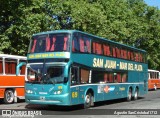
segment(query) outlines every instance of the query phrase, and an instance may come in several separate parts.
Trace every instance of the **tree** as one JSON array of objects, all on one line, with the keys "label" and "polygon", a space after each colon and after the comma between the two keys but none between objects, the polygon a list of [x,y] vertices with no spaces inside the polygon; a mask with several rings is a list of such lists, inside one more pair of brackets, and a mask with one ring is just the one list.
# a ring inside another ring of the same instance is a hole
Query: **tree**
[{"label": "tree", "polygon": [[50,30],[65,29],[74,29],[84,31],[102,37],[129,45],[146,50],[148,52],[148,56],[149,68],[156,69],[160,69],[160,52],[159,54],[160,46],[160,11],[158,8],[152,7],[146,5],[143,0],[11,0],[13,1],[5,0],[0,0],[0,10],[3,12],[0,12],[1,19],[0,20],[0,36],[1,42],[0,49],[0,53],[16,54],[21,55],[26,55],[29,42],[31,37],[34,33],[46,31]]}]

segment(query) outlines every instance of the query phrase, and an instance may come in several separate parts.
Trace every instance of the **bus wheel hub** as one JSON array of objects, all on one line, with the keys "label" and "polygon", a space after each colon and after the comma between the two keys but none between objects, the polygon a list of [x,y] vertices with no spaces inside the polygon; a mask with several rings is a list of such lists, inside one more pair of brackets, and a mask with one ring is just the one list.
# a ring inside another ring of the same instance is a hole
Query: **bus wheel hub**
[{"label": "bus wheel hub", "polygon": [[85,100],[86,103],[89,103],[90,101],[90,96],[88,95],[86,95]]}]

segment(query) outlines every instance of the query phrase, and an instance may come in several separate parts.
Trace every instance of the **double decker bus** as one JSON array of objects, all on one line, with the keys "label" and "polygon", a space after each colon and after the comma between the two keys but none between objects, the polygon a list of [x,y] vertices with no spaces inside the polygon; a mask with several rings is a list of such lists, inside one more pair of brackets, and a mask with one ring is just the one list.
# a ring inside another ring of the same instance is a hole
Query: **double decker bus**
[{"label": "double decker bus", "polygon": [[148,89],[151,90],[157,90],[157,88],[160,88],[160,72],[157,70],[148,69]]},{"label": "double decker bus", "polygon": [[[0,100],[2,100],[5,102],[3,103],[9,104],[15,102],[17,102],[18,99],[24,99],[25,97],[25,91],[24,87],[25,83],[25,65],[21,65],[21,68],[17,68],[18,64],[21,63],[25,63],[27,59],[27,57],[14,55],[2,54],[0,54]],[[20,71],[18,75],[16,75],[16,71],[17,69],[21,69],[18,71]]]},{"label": "double decker bus", "polygon": [[55,30],[57,31],[41,32],[43,33],[34,34],[31,40],[28,52],[27,59],[28,62],[26,66],[27,67],[27,71],[25,87],[26,91],[25,98],[26,102],[32,104],[62,105],[67,105],[65,106],[80,104],[84,104],[85,109],[87,107],[93,106],[95,102],[114,99],[125,98],[129,101],[132,99],[136,100],[140,96],[146,94],[148,90],[148,82],[147,71],[148,67],[146,57],[146,52],[142,50],[122,44],[106,39],[102,38],[83,32],[75,30]]}]

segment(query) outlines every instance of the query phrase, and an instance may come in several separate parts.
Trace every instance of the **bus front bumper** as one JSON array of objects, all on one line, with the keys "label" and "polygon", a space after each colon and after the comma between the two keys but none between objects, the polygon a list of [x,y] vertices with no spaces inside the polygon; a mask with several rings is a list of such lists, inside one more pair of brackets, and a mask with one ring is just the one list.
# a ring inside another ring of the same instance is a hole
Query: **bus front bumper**
[{"label": "bus front bumper", "polygon": [[30,94],[26,94],[25,99],[26,102],[30,104],[43,104],[47,105],[45,104],[52,105],[69,105],[70,104],[69,95],[67,92],[66,94],[58,95],[51,95],[47,96],[39,95]]}]

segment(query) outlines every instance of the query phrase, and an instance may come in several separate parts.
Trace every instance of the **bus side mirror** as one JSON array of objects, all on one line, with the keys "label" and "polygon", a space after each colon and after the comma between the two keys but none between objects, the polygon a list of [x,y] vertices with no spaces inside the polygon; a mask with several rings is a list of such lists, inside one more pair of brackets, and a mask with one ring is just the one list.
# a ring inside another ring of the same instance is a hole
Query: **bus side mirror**
[{"label": "bus side mirror", "polygon": [[68,77],[64,77],[64,83],[67,83],[68,79]]},{"label": "bus side mirror", "polygon": [[20,73],[20,68],[24,65],[26,65],[26,62],[22,62],[18,64],[16,68],[16,75],[17,77]]}]

